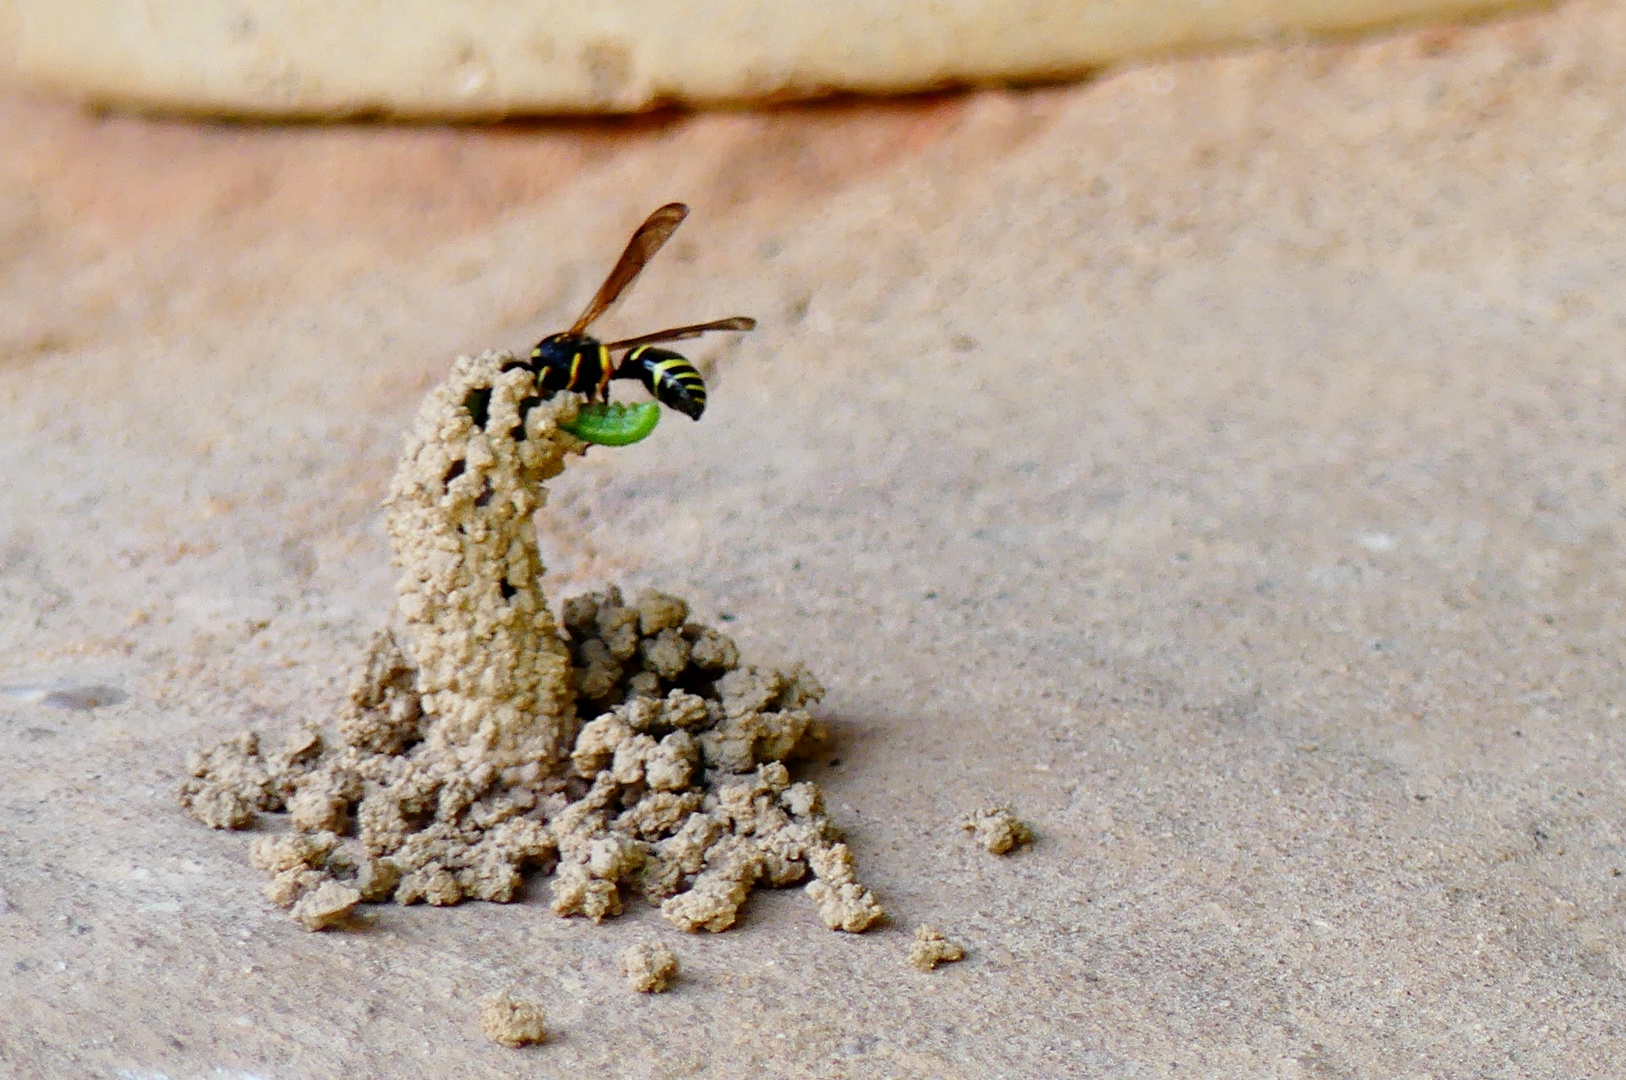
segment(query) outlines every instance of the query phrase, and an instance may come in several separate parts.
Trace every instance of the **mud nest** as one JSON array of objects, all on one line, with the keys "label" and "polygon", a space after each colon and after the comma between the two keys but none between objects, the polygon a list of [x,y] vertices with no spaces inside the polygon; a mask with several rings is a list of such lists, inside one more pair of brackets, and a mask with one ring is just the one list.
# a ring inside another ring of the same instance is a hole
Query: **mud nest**
[{"label": "mud nest", "polygon": [[855,881],[852,855],[824,813],[816,785],[793,781],[786,764],[819,729],[808,709],[824,692],[812,674],[744,665],[731,638],[690,618],[684,600],[651,591],[628,603],[617,589],[574,597],[554,616],[543,594],[533,515],[545,503],[544,483],[585,447],[561,428],[579,405],[573,394],[543,402],[533,374],[504,352],[462,358],[420,409],[386,502],[399,577],[395,627],[375,635],[352,683],[347,706],[331,728],[301,726],[271,751],[253,731],[189,755],[180,802],[214,828],[251,829],[262,812],[286,814],[289,828],[255,840],[252,861],[271,876],[266,893],[313,930],[343,925],[360,902],[454,904],[467,898],[507,903],[521,895],[527,875],[550,873],[553,910],[598,920],[619,913],[629,896],[643,896],[685,931],[727,929],[753,886],[803,883],[827,926],[855,933],[884,914],[872,893]]}]

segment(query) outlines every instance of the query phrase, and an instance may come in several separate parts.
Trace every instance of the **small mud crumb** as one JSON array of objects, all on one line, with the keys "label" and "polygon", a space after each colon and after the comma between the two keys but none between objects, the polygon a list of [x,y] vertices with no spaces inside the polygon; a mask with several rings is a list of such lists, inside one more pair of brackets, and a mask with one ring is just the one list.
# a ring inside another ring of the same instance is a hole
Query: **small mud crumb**
[{"label": "small mud crumb", "polygon": [[661,942],[633,944],[620,954],[621,967],[632,989],[645,993],[659,993],[667,990],[678,969],[678,960],[674,953]]},{"label": "small mud crumb", "polygon": [[966,953],[961,945],[948,939],[935,926],[923,925],[918,928],[907,957],[911,964],[922,971],[933,971],[939,964],[961,961]]},{"label": "small mud crumb", "polygon": [[361,891],[334,880],[328,880],[306,893],[293,905],[292,914],[308,931],[319,931],[344,923],[354,908],[362,899]]},{"label": "small mud crumb", "polygon": [[339,837],[331,832],[306,833],[293,832],[284,834],[264,836],[256,839],[250,849],[251,865],[274,875],[288,870],[321,868],[327,862],[339,843]]},{"label": "small mud crumb", "polygon": [[829,929],[860,934],[885,916],[884,910],[869,890],[854,883],[833,884],[817,879],[806,887],[806,893],[816,901],[820,918]]},{"label": "small mud crumb", "polygon": [[695,933],[703,929],[717,934],[735,924],[738,912],[763,870],[763,857],[749,843],[731,836],[715,844],[706,854],[707,869],[696,877],[690,889],[661,902],[661,913],[669,921],[686,932]]},{"label": "small mud crumb", "polygon": [[1002,806],[976,811],[966,816],[961,823],[962,829],[973,834],[975,841],[994,854],[1005,854],[1017,847],[1031,843],[1033,836],[1030,826],[1016,817],[1011,807]]},{"label": "small mud crumb", "polygon": [[359,867],[355,885],[360,892],[362,901],[375,903],[386,901],[392,897],[400,881],[401,873],[398,867],[388,858],[367,859]]},{"label": "small mud crumb", "polygon": [[209,749],[194,751],[187,756],[186,767],[192,778],[183,784],[178,794],[180,804],[201,821],[215,829],[246,829],[255,826],[258,810],[279,808],[260,750],[258,734],[243,732]]},{"label": "small mud crumb", "polygon": [[808,862],[816,878],[805,890],[818,906],[819,915],[828,928],[852,933],[863,932],[886,915],[871,891],[854,881],[854,865],[851,853],[846,844],[838,843],[808,852]]},{"label": "small mud crumb", "polygon": [[182,805],[193,813],[203,823],[215,829],[251,829],[256,821],[255,805],[238,790],[225,784],[200,784],[190,791],[183,790],[181,797]]},{"label": "small mud crumb", "polygon": [[508,991],[484,997],[480,1006],[480,1029],[487,1038],[507,1047],[516,1048],[546,1041],[545,1013],[542,1005],[531,1000],[517,997]]},{"label": "small mud crumb", "polygon": [[278,907],[290,908],[304,895],[330,880],[330,876],[323,870],[295,868],[277,872],[264,887],[265,897]]},{"label": "small mud crumb", "polygon": [[688,616],[688,604],[681,599],[664,593],[649,591],[640,595],[632,604],[638,613],[641,634],[646,637],[657,635],[663,631],[682,627]]}]

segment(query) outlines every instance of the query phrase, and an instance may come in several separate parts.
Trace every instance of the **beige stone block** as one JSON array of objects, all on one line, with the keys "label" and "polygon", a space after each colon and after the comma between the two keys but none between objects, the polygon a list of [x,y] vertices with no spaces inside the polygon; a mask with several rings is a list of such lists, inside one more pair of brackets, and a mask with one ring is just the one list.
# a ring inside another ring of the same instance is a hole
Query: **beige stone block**
[{"label": "beige stone block", "polygon": [[672,103],[699,105],[816,96],[833,92],[900,93],[951,85],[1024,82],[1073,76],[1129,57],[1241,41],[1351,32],[1398,22],[1466,17],[1510,6],[1507,0],[933,0],[617,0],[596,3],[562,0],[335,0],[0,0],[0,38],[21,76],[110,104],[150,109],[266,116],[496,117],[510,114],[632,112]]}]

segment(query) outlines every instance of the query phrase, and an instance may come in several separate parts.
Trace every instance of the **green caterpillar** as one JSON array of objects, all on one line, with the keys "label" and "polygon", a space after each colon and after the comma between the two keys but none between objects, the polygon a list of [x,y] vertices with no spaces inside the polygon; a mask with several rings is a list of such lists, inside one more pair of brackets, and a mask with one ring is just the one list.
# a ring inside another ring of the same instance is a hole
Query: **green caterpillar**
[{"label": "green caterpillar", "polygon": [[625,446],[641,441],[654,431],[660,418],[660,405],[653,400],[632,405],[595,403],[582,406],[575,420],[569,423],[560,423],[560,428],[588,443],[610,446]]}]

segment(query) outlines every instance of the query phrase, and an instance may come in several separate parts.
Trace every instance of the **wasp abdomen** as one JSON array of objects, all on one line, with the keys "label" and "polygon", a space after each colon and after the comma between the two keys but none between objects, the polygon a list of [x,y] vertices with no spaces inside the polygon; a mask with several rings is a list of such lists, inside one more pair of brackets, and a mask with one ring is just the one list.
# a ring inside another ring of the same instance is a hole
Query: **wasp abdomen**
[{"label": "wasp abdomen", "polygon": [[641,346],[629,350],[614,374],[616,378],[635,378],[641,381],[652,396],[665,405],[698,420],[704,412],[707,398],[704,380],[699,371],[684,357],[674,351],[652,346]]}]

